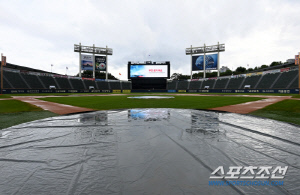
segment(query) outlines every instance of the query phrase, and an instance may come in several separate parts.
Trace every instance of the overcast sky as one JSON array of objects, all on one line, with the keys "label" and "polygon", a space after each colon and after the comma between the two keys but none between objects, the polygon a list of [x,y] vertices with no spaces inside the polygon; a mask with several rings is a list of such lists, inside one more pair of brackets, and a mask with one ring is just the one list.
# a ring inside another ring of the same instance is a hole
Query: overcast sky
[{"label": "overcast sky", "polygon": [[272,61],[285,61],[294,57],[300,50],[300,0],[219,0],[201,1],[157,0],[142,1],[88,0],[75,1],[51,0],[47,1],[39,0],[34,1],[6,0],[0,0],[0,52],[7,56],[7,62],[15,64],[50,71],[53,63],[53,71],[64,75],[68,66],[68,75],[74,75],[78,73],[79,65],[79,54],[73,51],[74,45],[80,43],[84,45],[102,47],[108,46],[113,49],[113,55],[108,58],[109,71],[116,77],[121,73],[121,79],[127,79],[127,61],[171,61],[171,74],[175,72],[185,74],[190,74],[190,56],[185,56],[185,48],[192,46],[214,45],[218,42],[226,44],[226,51],[220,54],[220,65],[232,68],[240,66],[253,67],[265,64],[269,65]]}]

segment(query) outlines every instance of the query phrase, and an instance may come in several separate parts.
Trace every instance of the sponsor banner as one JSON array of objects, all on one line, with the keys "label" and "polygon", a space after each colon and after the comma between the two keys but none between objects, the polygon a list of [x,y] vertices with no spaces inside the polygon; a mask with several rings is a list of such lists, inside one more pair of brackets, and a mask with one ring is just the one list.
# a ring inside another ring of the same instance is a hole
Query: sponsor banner
[{"label": "sponsor banner", "polygon": [[[217,70],[217,66],[218,56],[217,54],[213,54],[209,55],[205,55],[205,69],[208,70]],[[199,55],[201,56],[192,56],[192,70],[195,71],[203,70],[204,59],[204,55]]]},{"label": "sponsor banner", "polygon": [[101,90],[102,93],[111,93],[111,90]]},{"label": "sponsor banner", "polygon": [[264,73],[262,72],[257,72],[256,74],[258,75],[262,75]]},{"label": "sponsor banner", "polygon": [[[299,89],[235,89],[237,90],[231,89],[209,89],[207,90],[196,90],[196,92],[203,93],[273,93],[292,94],[299,94]],[[109,90],[62,90],[56,89],[58,90],[50,89],[39,89],[35,90],[29,89],[3,89],[3,93],[5,94],[20,93],[93,93],[91,92],[97,93],[101,91],[101,93],[110,93],[113,91]],[[150,91],[157,92],[171,92],[173,93],[177,91],[175,90],[152,90]],[[149,90],[131,90],[131,92],[149,92]],[[121,93],[121,90],[112,90],[116,92]],[[188,92],[193,92],[193,90],[189,90]],[[186,90],[182,90],[180,91],[184,91]]]},{"label": "sponsor banner", "polygon": [[270,71],[273,73],[281,72],[280,69],[277,69],[275,70]]},{"label": "sponsor banner", "polygon": [[106,71],[106,56],[95,56],[95,70],[98,71]]},{"label": "sponsor banner", "polygon": [[191,81],[199,81],[199,79],[191,79]]},{"label": "sponsor banner", "polygon": [[37,72],[28,72],[28,74],[33,75],[35,75],[40,76],[41,74]]},{"label": "sponsor banner", "polygon": [[11,69],[9,68],[3,67],[3,70],[10,72],[20,72],[20,70]]},{"label": "sponsor banner", "polygon": [[296,55],[295,58],[295,65],[299,65],[299,62],[300,58],[299,57],[300,55]]},{"label": "sponsor banner", "polygon": [[82,80],[89,80],[94,81],[96,79],[92,78],[86,78],[82,77]]},{"label": "sponsor banner", "polygon": [[210,77],[212,78],[208,78],[208,80],[214,80],[219,78],[216,77]]},{"label": "sponsor banner", "polygon": [[186,90],[178,90],[179,93],[186,93]]},{"label": "sponsor banner", "polygon": [[6,66],[6,56],[2,56],[1,63],[2,66]]},{"label": "sponsor banner", "polygon": [[167,78],[168,76],[168,65],[130,65],[130,78]]},{"label": "sponsor banner", "polygon": [[81,80],[81,77],[78,77],[68,76],[69,79],[76,79]]},{"label": "sponsor banner", "polygon": [[121,93],[121,90],[112,90],[113,93]]},{"label": "sponsor banner", "polygon": [[105,79],[95,79],[95,81],[105,81]]},{"label": "sponsor banner", "polygon": [[53,75],[53,77],[64,78],[68,78],[68,76],[66,75]]},{"label": "sponsor banner", "polygon": [[284,68],[279,70],[281,71],[279,72],[285,72],[290,70],[290,68]]},{"label": "sponsor banner", "polygon": [[131,90],[122,90],[123,93],[131,93]]},{"label": "sponsor banner", "polygon": [[89,55],[81,54],[81,69],[84,70],[88,70],[93,71],[93,55]]},{"label": "sponsor banner", "polygon": [[189,93],[196,93],[198,91],[196,90],[188,90]]},{"label": "sponsor banner", "polygon": [[[246,76],[247,77],[249,77],[257,75],[257,73],[255,72],[251,73],[247,73]],[[246,77],[244,75],[246,74],[242,74],[243,77]]]}]

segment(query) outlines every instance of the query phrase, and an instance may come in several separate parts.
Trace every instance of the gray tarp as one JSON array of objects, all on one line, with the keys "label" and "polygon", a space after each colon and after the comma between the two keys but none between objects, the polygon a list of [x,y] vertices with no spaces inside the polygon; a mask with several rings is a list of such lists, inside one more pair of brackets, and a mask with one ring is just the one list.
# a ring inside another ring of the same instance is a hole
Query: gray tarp
[{"label": "gray tarp", "polygon": [[[130,110],[100,111],[91,113],[55,117],[19,125],[0,131],[0,194],[152,194],[290,194],[300,194],[300,128],[286,123],[242,115],[183,109],[132,109]],[[289,166],[284,179],[284,186],[209,186],[211,173],[219,166],[224,166],[225,174],[230,166]]]}]

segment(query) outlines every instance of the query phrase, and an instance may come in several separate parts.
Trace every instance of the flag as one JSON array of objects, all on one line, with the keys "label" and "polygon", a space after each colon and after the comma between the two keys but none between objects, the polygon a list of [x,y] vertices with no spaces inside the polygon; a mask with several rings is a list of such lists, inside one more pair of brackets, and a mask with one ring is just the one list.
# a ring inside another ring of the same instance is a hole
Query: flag
[{"label": "flag", "polygon": [[65,68],[68,70],[68,67]]},{"label": "flag", "polygon": [[121,75],[121,73],[118,74]]}]

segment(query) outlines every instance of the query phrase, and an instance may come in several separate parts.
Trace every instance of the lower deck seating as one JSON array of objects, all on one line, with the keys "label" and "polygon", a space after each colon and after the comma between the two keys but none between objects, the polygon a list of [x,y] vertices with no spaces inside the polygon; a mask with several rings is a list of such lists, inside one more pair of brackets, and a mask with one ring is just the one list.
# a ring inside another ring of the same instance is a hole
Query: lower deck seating
[{"label": "lower deck seating", "polygon": [[74,89],[78,89],[81,90],[85,89],[84,84],[83,86],[83,81],[80,79],[70,79],[70,83],[71,82]]},{"label": "lower deck seating", "polygon": [[[28,87],[24,81],[21,77],[20,73],[11,72],[7,71],[3,71],[4,78],[5,78],[10,82],[13,87],[13,88],[18,89],[28,89]],[[6,85],[7,88],[12,88],[8,85]],[[3,86],[4,88],[6,87],[4,86]]]}]

